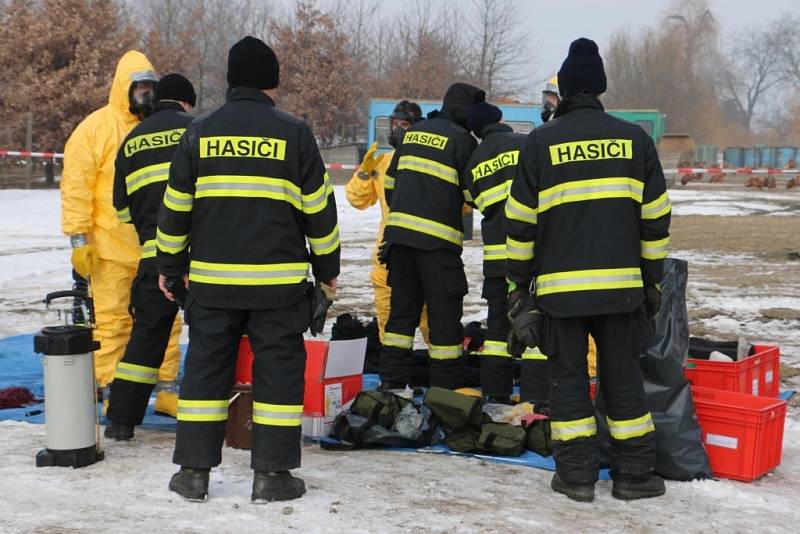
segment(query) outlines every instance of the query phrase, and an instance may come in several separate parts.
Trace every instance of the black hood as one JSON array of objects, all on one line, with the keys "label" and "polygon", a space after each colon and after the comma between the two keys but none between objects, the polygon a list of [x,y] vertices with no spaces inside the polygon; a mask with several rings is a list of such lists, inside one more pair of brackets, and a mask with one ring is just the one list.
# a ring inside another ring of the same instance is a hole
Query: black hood
[{"label": "black hood", "polygon": [[474,86],[467,84],[458,82],[451,85],[448,89],[443,100],[442,112],[459,124],[464,125],[468,116],[469,112],[471,106],[479,102],[484,102],[486,96],[484,91]]}]

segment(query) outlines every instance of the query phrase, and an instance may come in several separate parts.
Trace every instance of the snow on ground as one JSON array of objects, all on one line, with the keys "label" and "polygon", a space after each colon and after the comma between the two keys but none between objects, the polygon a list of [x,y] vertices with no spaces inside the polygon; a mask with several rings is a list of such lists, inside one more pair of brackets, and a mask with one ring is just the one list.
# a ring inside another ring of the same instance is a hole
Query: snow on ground
[{"label": "snow on ground", "polygon": [[741,216],[750,215],[791,216],[800,215],[800,193],[793,191],[760,191],[743,189],[738,191],[724,190],[716,190],[712,186],[706,185],[710,190],[699,191],[695,188],[670,189],[669,195],[673,205],[673,214],[678,216],[693,215]]},{"label": "snow on ground", "polygon": [[[207,504],[187,504],[165,488],[175,467],[170,463],[174,433],[155,429],[139,429],[134,443],[103,442],[107,460],[82,470],[33,467],[35,453],[43,446],[45,426],[16,422],[0,422],[0,450],[5,452],[0,474],[5,497],[0,501],[0,532],[69,532],[109,529],[119,532],[369,532],[398,531],[491,532],[560,530],[583,531],[793,532],[800,518],[800,425],[797,408],[791,408],[786,424],[782,465],[772,474],[750,484],[729,481],[669,482],[667,497],[646,502],[624,503],[611,499],[609,483],[598,483],[598,499],[594,505],[576,504],[549,490],[550,472],[489,463],[473,459],[381,451],[325,452],[311,444],[304,445],[303,468],[298,471],[310,490],[303,499],[290,503],[256,506],[249,503],[251,477],[247,452],[225,448],[223,465],[212,473],[211,498]],[[68,243],[59,230],[59,191],[6,191],[0,191],[0,336],[29,333],[55,320],[54,314],[42,312],[41,299],[46,292],[71,287]],[[733,289],[690,272],[688,308],[712,307],[721,312],[703,320],[723,331],[742,331],[754,340],[779,340],[789,361],[800,362],[797,321],[758,320],[757,315],[764,306],[800,309],[800,287],[781,288],[781,294],[766,294],[758,287]],[[336,187],[344,260],[336,311],[355,309],[364,317],[371,311],[371,256],[380,212],[377,206],[361,212],[348,207],[342,187]],[[792,209],[784,197],[776,193],[670,190],[678,216],[682,209],[710,209],[719,215],[734,213],[724,207],[739,203],[735,213],[744,209],[761,213],[769,203],[774,211]],[[481,319],[486,315],[480,297],[480,236],[467,244],[464,255],[471,291],[465,302],[465,319]],[[710,267],[740,264],[751,259],[747,254],[712,254],[689,250],[672,252],[696,265]],[[475,215],[475,230],[479,234],[479,215]]]}]

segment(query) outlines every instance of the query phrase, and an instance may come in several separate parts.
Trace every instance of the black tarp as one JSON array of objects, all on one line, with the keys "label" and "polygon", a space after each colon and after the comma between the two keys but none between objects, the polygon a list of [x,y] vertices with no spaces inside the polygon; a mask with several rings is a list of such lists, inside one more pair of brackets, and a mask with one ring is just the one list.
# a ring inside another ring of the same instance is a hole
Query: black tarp
[{"label": "black tarp", "polygon": [[[701,431],[696,418],[690,383],[683,377],[689,342],[688,317],[685,295],[688,275],[688,263],[683,260],[668,258],[664,264],[664,276],[662,284],[662,306],[655,320],[655,335],[652,345],[640,357],[647,403],[655,423],[657,440],[656,473],[666,478],[676,480],[690,480],[698,478],[710,478],[712,473],[706,452],[701,440]],[[608,453],[609,437],[602,394],[602,384],[599,385],[596,406],[598,416],[598,436],[605,463],[610,465],[610,457]]]}]

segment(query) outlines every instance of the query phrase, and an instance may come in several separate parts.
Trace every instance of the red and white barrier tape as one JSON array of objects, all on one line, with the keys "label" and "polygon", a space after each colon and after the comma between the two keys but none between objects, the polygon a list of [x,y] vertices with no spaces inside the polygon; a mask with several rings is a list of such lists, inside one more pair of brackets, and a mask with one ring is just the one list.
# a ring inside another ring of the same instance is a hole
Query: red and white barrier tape
[{"label": "red and white barrier tape", "polygon": [[800,169],[783,169],[761,168],[757,169],[751,168],[722,168],[718,167],[708,168],[700,168],[680,167],[682,168],[664,169],[664,174],[788,174],[796,174],[800,173]]},{"label": "red and white barrier tape", "polygon": [[0,149],[0,157],[9,156],[29,158],[34,158],[57,159],[63,158],[63,153],[47,152],[40,152],[18,151],[12,151],[8,150]]}]

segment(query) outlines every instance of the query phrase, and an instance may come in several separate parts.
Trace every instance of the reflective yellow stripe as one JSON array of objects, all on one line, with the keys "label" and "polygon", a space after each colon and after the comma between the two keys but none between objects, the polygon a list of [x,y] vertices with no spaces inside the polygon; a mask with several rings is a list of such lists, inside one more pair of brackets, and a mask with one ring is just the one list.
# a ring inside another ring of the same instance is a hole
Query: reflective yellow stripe
[{"label": "reflective yellow stripe", "polygon": [[480,356],[511,357],[507,350],[507,343],[502,341],[486,340],[483,345],[483,349],[479,352]]},{"label": "reflective yellow stripe", "polygon": [[633,159],[632,139],[597,139],[572,142],[568,142],[550,146],[549,150],[552,166],[579,161],[587,161],[611,159]]},{"label": "reflective yellow stripe", "polygon": [[302,422],[303,405],[286,405],[263,403],[253,401],[253,423],[262,425],[279,426],[300,426]]},{"label": "reflective yellow stripe", "polygon": [[506,259],[506,244],[498,244],[496,245],[483,245],[483,261],[498,261]]},{"label": "reflective yellow stripe", "polygon": [[521,357],[522,360],[548,360],[548,357],[540,351],[539,347],[534,347],[532,348],[527,348],[523,353]]},{"label": "reflective yellow stripe", "polygon": [[183,212],[190,212],[192,209],[194,194],[180,192],[174,189],[169,185],[167,185],[163,201],[165,206],[174,211]]},{"label": "reflective yellow stripe", "polygon": [[160,228],[157,228],[156,235],[156,242],[158,250],[173,254],[179,253],[187,248],[188,244],[188,234],[179,236],[175,236],[162,232]]},{"label": "reflective yellow stripe", "polygon": [[394,189],[395,183],[395,178],[386,174],[384,177],[384,188],[390,190]]},{"label": "reflective yellow stripe", "polygon": [[606,417],[609,427],[610,433],[612,438],[618,440],[624,440],[642,436],[655,431],[654,423],[649,412],[643,416],[634,419],[617,421],[613,420],[609,417]]},{"label": "reflective yellow stripe", "polygon": [[325,255],[333,252],[339,248],[340,244],[340,237],[338,223],[331,233],[321,238],[317,238],[307,237],[310,246],[313,254],[317,256]]},{"label": "reflective yellow stripe", "polygon": [[116,212],[118,220],[121,222],[126,223],[131,222],[132,220],[130,212],[129,207],[125,207],[123,210],[119,210]]},{"label": "reflective yellow stripe", "polygon": [[469,202],[473,202],[473,200],[471,192],[468,190],[466,189],[462,191],[465,201]]},{"label": "reflective yellow stripe", "polygon": [[506,200],[512,184],[513,180],[509,180],[503,183],[484,191],[475,199],[475,203],[481,211],[495,204]]},{"label": "reflective yellow stripe", "polygon": [[191,422],[208,422],[225,421],[228,417],[228,400],[192,400],[178,399],[178,407],[177,420]]},{"label": "reflective yellow stripe", "polygon": [[295,263],[265,264],[237,264],[215,263],[192,260],[190,264],[189,281],[211,284],[255,286],[260,285],[278,285],[297,284],[307,280],[309,263]]},{"label": "reflective yellow stripe", "polygon": [[414,340],[413,336],[404,335],[386,331],[384,335],[384,339],[383,344],[386,346],[395,347],[403,349],[412,349]]},{"label": "reflective yellow stripe", "polygon": [[535,244],[534,241],[526,242],[517,241],[510,237],[506,237],[506,254],[508,259],[521,261],[532,260],[534,257],[534,248]]},{"label": "reflective yellow stripe", "polygon": [[519,156],[519,150],[514,150],[512,151],[504,152],[489,160],[484,161],[476,165],[471,171],[474,181],[477,181],[498,171],[504,168],[517,165]]},{"label": "reflective yellow stripe", "polygon": [[387,218],[386,226],[397,226],[445,240],[462,247],[463,239],[463,233],[453,228],[437,222],[408,214],[405,213],[392,211]]},{"label": "reflective yellow stripe", "polygon": [[148,166],[141,168],[125,177],[126,183],[126,188],[129,196],[139,189],[147,185],[158,182],[167,181],[169,174],[170,162],[166,162]]},{"label": "reflective yellow stripe", "polygon": [[551,427],[552,439],[556,441],[568,441],[574,439],[585,437],[591,437],[596,435],[597,431],[596,421],[593,415],[582,419],[566,421],[551,421]]},{"label": "reflective yellow stripe", "polygon": [[566,182],[547,189],[540,192],[538,198],[538,213],[541,214],[549,209],[565,203],[616,198],[629,198],[641,203],[644,184],[640,181],[633,178],[621,177],[603,178]]},{"label": "reflective yellow stripe", "polygon": [[210,176],[202,176],[197,179],[196,186],[195,198],[222,197],[265,198],[287,202],[298,210],[302,210],[302,198],[300,188],[287,179],[260,176],[230,175],[214,175]]},{"label": "reflective yellow stripe", "polygon": [[317,213],[325,209],[328,204],[328,198],[333,192],[333,188],[330,182],[329,176],[326,171],[323,178],[323,184],[314,192],[308,195],[304,194],[301,195],[302,211],[306,214],[312,214]]},{"label": "reflective yellow stripe", "polygon": [[462,355],[463,347],[461,344],[456,345],[429,345],[429,354],[432,359],[443,360],[456,359]]},{"label": "reflective yellow stripe", "polygon": [[641,218],[644,220],[652,220],[657,219],[671,212],[671,202],[666,191],[653,201],[642,205],[641,212]]},{"label": "reflective yellow stripe", "polygon": [[147,384],[157,384],[159,368],[150,367],[128,363],[122,361],[118,363],[115,374],[114,379],[123,379],[132,382]]},{"label": "reflective yellow stripe", "polygon": [[146,241],[142,244],[140,258],[144,259],[151,258],[156,256],[156,251],[157,247],[156,243],[156,239],[152,239]]},{"label": "reflective yellow stripe", "polygon": [[666,258],[668,254],[668,247],[670,240],[669,236],[663,239],[652,241],[641,241],[641,257],[645,259],[656,260]]},{"label": "reflective yellow stripe", "polygon": [[505,214],[507,218],[535,225],[537,222],[537,210],[527,206],[518,201],[509,193],[505,208]]},{"label": "reflective yellow stripe", "polygon": [[584,270],[561,272],[542,275],[536,278],[536,295],[544,295],[556,293],[591,290],[605,290],[643,287],[640,267],[630,268]]},{"label": "reflective yellow stripe", "polygon": [[399,158],[397,168],[399,170],[405,169],[430,175],[452,184],[459,185],[458,172],[453,168],[449,166],[441,164],[433,160],[428,159],[415,156],[406,155]]}]

